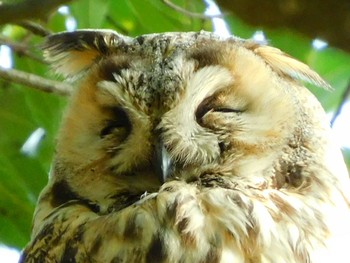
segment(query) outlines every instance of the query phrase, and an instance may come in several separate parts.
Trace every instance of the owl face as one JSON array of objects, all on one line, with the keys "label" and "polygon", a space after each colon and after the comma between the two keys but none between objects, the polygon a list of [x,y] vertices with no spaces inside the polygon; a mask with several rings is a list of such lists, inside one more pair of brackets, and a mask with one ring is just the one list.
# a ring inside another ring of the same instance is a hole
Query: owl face
[{"label": "owl face", "polygon": [[301,79],[326,87],[326,83],[305,65],[293,59],[276,49],[235,38],[222,39],[210,33],[168,33],[143,36],[133,39],[107,31],[80,31],[72,33],[65,33],[52,36],[45,45],[46,58],[53,63],[56,71],[69,77],[80,75],[59,135],[54,170],[54,177],[68,182],[73,191],[110,211],[119,193],[138,194],[155,191],[167,180],[181,180],[192,182],[207,174],[230,175],[233,182],[260,187],[281,187],[287,179],[278,179],[279,170],[290,169],[289,162],[295,163],[297,157],[304,161],[315,151],[324,151],[318,144],[320,138],[314,136],[316,126],[319,134],[326,133],[326,123],[314,118],[315,114],[324,114],[317,101],[296,80]]}]

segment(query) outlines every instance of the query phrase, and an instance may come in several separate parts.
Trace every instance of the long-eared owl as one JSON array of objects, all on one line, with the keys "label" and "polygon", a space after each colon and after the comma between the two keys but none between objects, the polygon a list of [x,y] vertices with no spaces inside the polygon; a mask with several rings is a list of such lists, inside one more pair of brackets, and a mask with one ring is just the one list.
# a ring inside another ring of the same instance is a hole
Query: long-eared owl
[{"label": "long-eared owl", "polygon": [[56,152],[48,184],[41,193],[35,213],[31,240],[23,252],[21,262],[171,262],[297,263],[344,262],[350,259],[346,248],[350,243],[350,189],[348,175],[339,149],[332,140],[329,126],[325,113],[316,98],[303,86],[302,81],[328,88],[327,83],[307,66],[275,48],[235,37],[223,38],[208,32],[168,33],[143,35],[133,39],[108,30],[83,30],[49,36],[44,46],[44,55],[55,71],[71,80],[75,86],[57,140]]}]

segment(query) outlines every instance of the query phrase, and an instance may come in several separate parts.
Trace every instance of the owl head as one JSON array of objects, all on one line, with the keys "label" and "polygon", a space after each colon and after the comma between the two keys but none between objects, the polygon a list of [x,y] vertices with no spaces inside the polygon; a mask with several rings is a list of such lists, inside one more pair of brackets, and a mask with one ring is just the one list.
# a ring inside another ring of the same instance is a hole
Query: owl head
[{"label": "owl head", "polygon": [[[171,180],[195,182],[208,173],[231,178],[232,183],[247,187],[274,188],[297,188],[306,182],[305,178],[315,174],[309,171],[310,164],[322,167],[330,173],[335,173],[335,167],[342,167],[342,173],[346,174],[340,155],[330,140],[328,124],[323,110],[316,99],[300,82],[305,81],[328,89],[329,85],[307,66],[275,48],[234,37],[223,38],[208,32],[168,33],[145,35],[134,38],[124,36],[112,31],[84,30],[50,36],[44,46],[44,55],[56,72],[73,81],[75,86],[57,141],[57,150],[52,173],[52,187],[57,205],[63,203],[62,189],[86,199],[99,206],[100,212],[120,208],[120,201],[143,193],[157,191],[164,182]],[[335,154],[340,163],[329,161],[329,156]]]}]

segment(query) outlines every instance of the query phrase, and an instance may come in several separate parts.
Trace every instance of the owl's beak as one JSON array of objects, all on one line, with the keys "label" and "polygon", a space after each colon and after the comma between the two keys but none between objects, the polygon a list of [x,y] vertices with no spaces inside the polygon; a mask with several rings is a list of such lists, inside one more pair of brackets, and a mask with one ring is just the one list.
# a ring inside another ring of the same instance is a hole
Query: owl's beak
[{"label": "owl's beak", "polygon": [[166,148],[164,146],[163,142],[159,141],[155,144],[155,148],[153,160],[153,165],[156,173],[161,183],[163,183],[168,179],[166,178],[170,177],[173,171],[173,163]]}]

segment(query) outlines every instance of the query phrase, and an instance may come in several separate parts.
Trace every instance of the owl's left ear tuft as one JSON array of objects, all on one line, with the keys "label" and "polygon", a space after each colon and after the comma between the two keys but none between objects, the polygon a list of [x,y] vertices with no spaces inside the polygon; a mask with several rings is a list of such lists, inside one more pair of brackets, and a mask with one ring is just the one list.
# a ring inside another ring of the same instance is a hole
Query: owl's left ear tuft
[{"label": "owl's left ear tuft", "polygon": [[266,63],[279,75],[291,77],[292,79],[301,80],[315,85],[327,89],[332,89],[332,87],[307,65],[295,59],[287,54],[276,48],[268,46],[260,46],[254,45],[254,48],[251,48],[254,53],[263,58]]},{"label": "owl's left ear tuft", "polygon": [[115,51],[116,47],[127,38],[113,31],[105,30],[78,30],[80,31],[58,33],[48,37],[42,47],[44,52],[44,59],[49,62],[56,73],[61,74],[66,77],[72,77],[85,70],[90,68],[93,63],[100,58],[108,55]]}]

